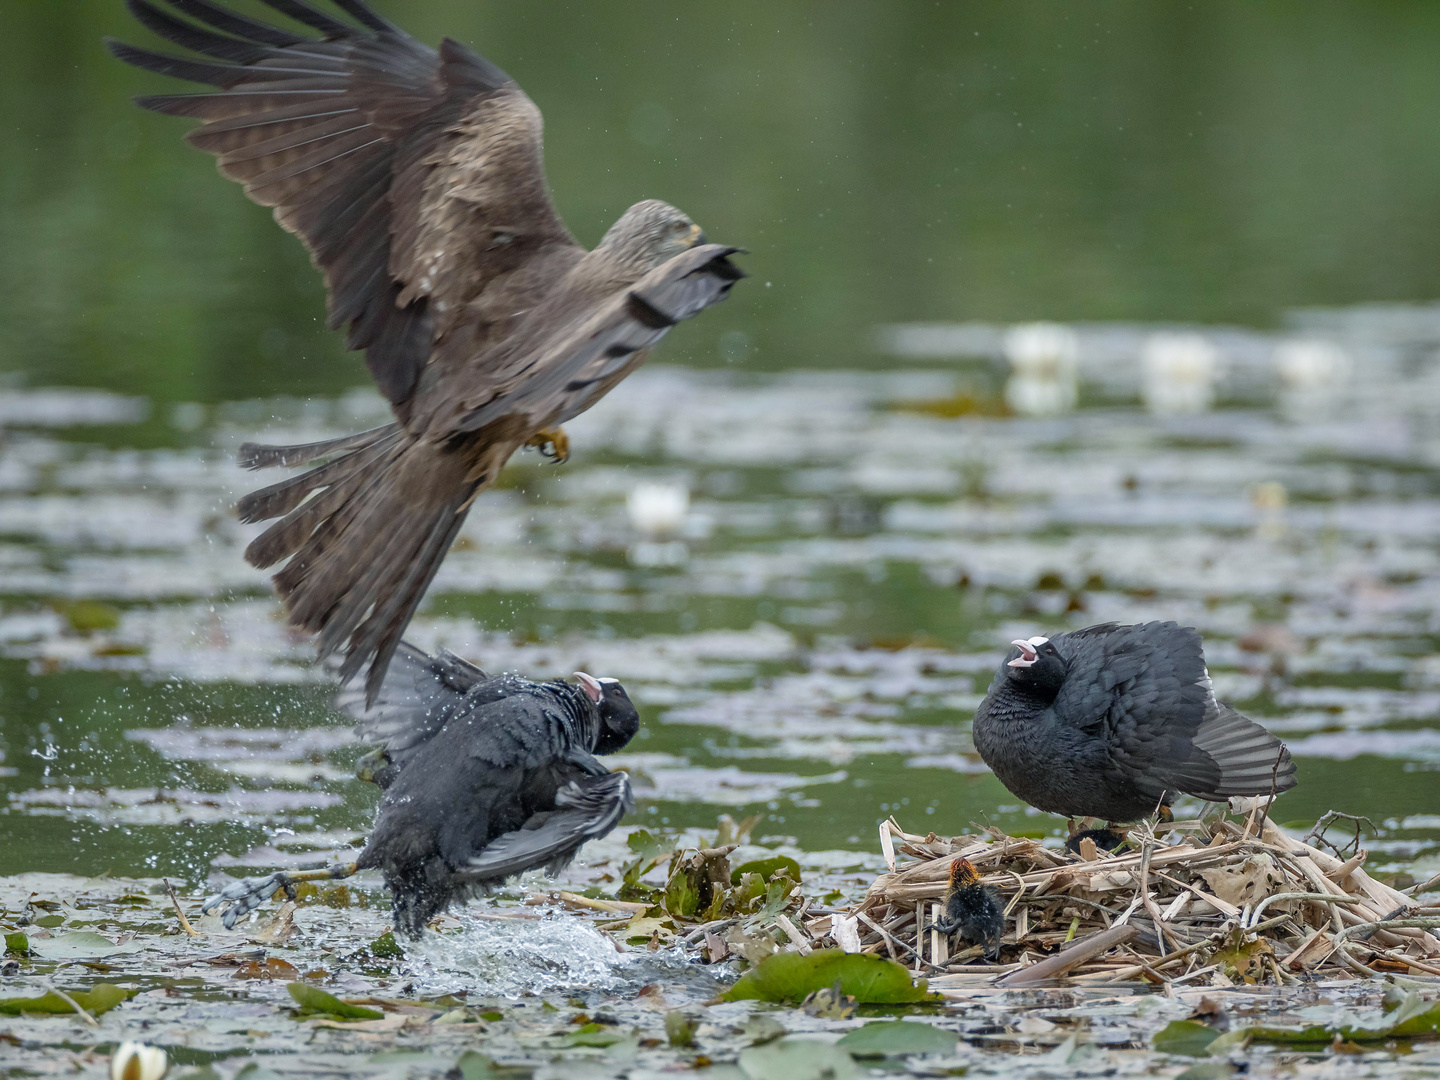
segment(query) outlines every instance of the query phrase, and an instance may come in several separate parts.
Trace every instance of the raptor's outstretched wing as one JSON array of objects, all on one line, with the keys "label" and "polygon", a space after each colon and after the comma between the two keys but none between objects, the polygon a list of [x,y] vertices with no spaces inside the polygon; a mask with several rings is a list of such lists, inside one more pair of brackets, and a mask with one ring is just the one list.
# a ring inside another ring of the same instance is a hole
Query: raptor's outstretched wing
[{"label": "raptor's outstretched wing", "polygon": [[634,366],[636,354],[656,344],[673,326],[725,298],[730,288],[745,275],[728,257],[741,249],[717,244],[702,244],[668,260],[576,325],[562,323],[559,333],[533,350],[531,362],[509,375],[503,396],[465,414],[453,426],[456,431],[476,431],[504,418],[522,415],[561,424],[586,410]]},{"label": "raptor's outstretched wing", "polygon": [[305,0],[263,0],[269,7],[320,33],[314,38],[240,15],[211,0],[166,0],[171,11],[150,0],[126,0],[130,9],[150,30],[204,58],[173,57],[113,41],[107,44],[118,58],[148,70],[218,87],[217,94],[145,96],[139,103],[156,111],[204,120],[189,141],[217,156],[222,173],[242,183],[251,200],[274,208],[277,222],[303,239],[327,284],[331,327],[349,326],[349,348],[366,350],[367,364],[380,389],[401,416],[437,340],[495,280],[522,267],[547,244],[579,249],[553,208],[544,179],[540,112],[507,74],[479,55],[448,39],[436,51],[418,42],[358,0],[332,0],[354,23],[333,17]]}]

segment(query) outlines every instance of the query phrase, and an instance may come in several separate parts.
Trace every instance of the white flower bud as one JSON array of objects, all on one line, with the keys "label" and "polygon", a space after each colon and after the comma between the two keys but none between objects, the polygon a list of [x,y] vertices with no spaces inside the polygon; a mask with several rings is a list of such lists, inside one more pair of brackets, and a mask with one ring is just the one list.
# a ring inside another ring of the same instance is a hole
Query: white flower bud
[{"label": "white flower bud", "polygon": [[124,1041],[116,1050],[112,1058],[110,1072],[111,1080],[161,1080],[168,1070],[168,1058],[163,1049],[131,1041]]}]

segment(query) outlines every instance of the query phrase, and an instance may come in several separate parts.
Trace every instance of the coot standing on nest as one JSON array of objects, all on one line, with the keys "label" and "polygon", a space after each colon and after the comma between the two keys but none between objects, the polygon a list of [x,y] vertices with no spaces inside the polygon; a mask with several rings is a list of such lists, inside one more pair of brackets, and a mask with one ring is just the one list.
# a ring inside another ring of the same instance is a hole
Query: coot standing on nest
[{"label": "coot standing on nest", "polygon": [[594,756],[621,750],[639,729],[638,712],[619,682],[576,672],[578,683],[536,682],[514,675],[491,676],[447,652],[433,657],[403,643],[374,704],[367,707],[363,688],[342,691],[336,704],[356,718],[356,733],[366,741],[383,742],[383,750],[362,760],[362,775],[384,789],[374,830],[356,861],[315,870],[283,872],[240,880],[204,902],[203,912],[230,903],[223,916],[227,928],[279,890],[289,891],[301,881],[343,878],[367,868],[380,868],[391,891],[395,930],[416,938],[433,915],[528,870],[544,867],[552,874],[567,865],[586,841],[606,836],[634,806],[627,773],[608,771]]},{"label": "coot standing on nest", "polygon": [[1295,787],[1295,766],[1283,742],[1214,696],[1198,632],[1169,621],[1133,625],[1102,624],[1063,634],[1014,641],[974,718],[973,739],[978,752],[1009,791],[1038,809],[1071,817],[1096,817],[1112,822],[1133,822],[1159,811],[1165,821],[1177,793],[1219,803],[1233,796],[1263,796]]}]

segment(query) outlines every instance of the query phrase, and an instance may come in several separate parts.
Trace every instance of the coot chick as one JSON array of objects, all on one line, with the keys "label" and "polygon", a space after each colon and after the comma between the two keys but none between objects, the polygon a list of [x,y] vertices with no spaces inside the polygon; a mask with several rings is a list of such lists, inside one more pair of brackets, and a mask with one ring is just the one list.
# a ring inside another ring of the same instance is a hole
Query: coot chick
[{"label": "coot chick", "polygon": [[383,741],[383,752],[368,756],[368,775],[384,790],[372,835],[355,861],[315,870],[284,872],[240,880],[204,902],[206,912],[229,902],[223,916],[227,928],[279,890],[291,893],[298,882],[347,877],[361,869],[380,868],[391,893],[395,930],[416,938],[433,915],[526,871],[543,867],[553,874],[569,864],[585,841],[606,836],[634,806],[627,773],[609,771],[594,756],[622,749],[639,729],[638,712],[618,681],[574,673],[578,683],[532,681],[516,675],[491,676],[449,653],[430,656],[403,643],[373,705],[366,707],[364,689],[342,690],[336,704],[356,718],[355,732],[368,741]]},{"label": "coot chick", "polygon": [[999,959],[1000,940],[1004,929],[1004,913],[995,890],[981,884],[976,868],[968,859],[958,858],[952,864],[945,899],[945,913],[935,924],[935,928],[948,935],[959,934],[966,943],[983,946],[986,959],[993,962]]},{"label": "coot chick", "polygon": [[1174,796],[1183,793],[1209,801],[1282,792],[1296,785],[1295,766],[1283,742],[1215,697],[1204,661],[1199,632],[1168,621],[1133,625],[1102,624],[1067,633],[1015,641],[975,715],[972,735],[978,752],[1010,792],[1038,809],[1071,817],[1097,817],[1112,822],[1132,822],[1159,811],[1167,821]]}]

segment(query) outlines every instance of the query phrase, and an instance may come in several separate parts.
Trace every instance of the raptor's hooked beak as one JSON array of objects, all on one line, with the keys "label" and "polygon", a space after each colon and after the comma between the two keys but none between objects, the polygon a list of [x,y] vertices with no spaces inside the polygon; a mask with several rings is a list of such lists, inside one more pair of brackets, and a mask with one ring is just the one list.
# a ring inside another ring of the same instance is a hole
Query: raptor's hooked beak
[{"label": "raptor's hooked beak", "polygon": [[691,224],[687,238],[687,246],[694,247],[706,243],[706,237],[702,228],[697,224]]},{"label": "raptor's hooked beak", "polygon": [[1009,661],[1007,666],[1014,668],[1024,668],[1034,665],[1038,659],[1038,653],[1034,645],[1028,640],[1017,639],[1011,642],[1011,645],[1020,649],[1022,655]]}]

